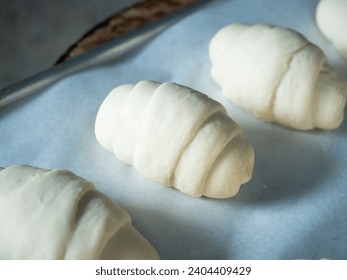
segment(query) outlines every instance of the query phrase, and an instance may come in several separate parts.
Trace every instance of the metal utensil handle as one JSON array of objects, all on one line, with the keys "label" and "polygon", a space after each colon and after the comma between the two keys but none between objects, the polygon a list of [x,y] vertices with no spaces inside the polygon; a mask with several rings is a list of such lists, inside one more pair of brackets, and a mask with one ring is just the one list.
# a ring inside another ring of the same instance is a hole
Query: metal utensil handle
[{"label": "metal utensil handle", "polygon": [[186,16],[207,4],[219,2],[214,0],[201,0],[188,6],[182,10],[180,10],[127,34],[108,42],[85,53],[61,63],[28,78],[5,88],[0,91],[0,108],[32,95],[41,91],[45,88],[64,77],[80,70],[95,66],[119,57],[129,52],[155,36],[176,21]]}]

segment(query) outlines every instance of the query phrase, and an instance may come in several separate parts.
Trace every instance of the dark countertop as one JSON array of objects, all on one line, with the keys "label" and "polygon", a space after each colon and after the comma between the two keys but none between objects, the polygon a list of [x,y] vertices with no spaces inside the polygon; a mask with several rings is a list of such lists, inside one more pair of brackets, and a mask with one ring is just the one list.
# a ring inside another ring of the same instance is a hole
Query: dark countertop
[{"label": "dark countertop", "polygon": [[113,1],[83,0],[62,0],[58,1],[52,0],[43,1],[27,0],[16,0],[8,1],[0,0],[0,84],[0,89],[50,67],[67,49],[87,31],[101,21],[122,9],[142,0],[119,0]]}]

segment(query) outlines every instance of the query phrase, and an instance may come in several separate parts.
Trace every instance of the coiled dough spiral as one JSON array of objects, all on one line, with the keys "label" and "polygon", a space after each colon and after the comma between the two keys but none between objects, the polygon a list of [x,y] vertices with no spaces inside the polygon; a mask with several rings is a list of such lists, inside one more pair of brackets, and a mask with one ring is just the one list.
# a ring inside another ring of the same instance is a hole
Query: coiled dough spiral
[{"label": "coiled dough spiral", "polygon": [[133,228],[129,215],[106,196],[96,190],[93,184],[81,178],[69,171],[60,169],[46,170],[26,165],[14,165],[0,170],[0,259],[157,259],[158,255],[154,248]]},{"label": "coiled dough spiral", "polygon": [[142,81],[135,84],[128,84],[117,87],[108,95],[101,105],[97,115],[95,128],[96,136],[101,145],[113,153],[122,161],[134,166],[141,174],[150,179],[166,186],[173,186],[177,189],[192,196],[206,196],[216,198],[231,197],[238,192],[240,185],[250,180],[252,173],[254,161],[254,153],[252,147],[245,141],[240,128],[227,114],[223,106],[205,95],[189,88],[176,84],[167,82],[162,84],[151,81]]},{"label": "coiled dough spiral", "polygon": [[343,57],[347,58],[347,0],[321,0],[318,4],[316,10],[316,21],[319,28],[323,35],[334,44],[337,49]]},{"label": "coiled dough spiral", "polygon": [[338,127],[343,120],[344,108],[346,100],[347,85],[343,78],[330,68],[322,51],[316,46],[307,41],[303,36],[293,30],[267,25],[231,24],[219,30],[211,40],[209,50],[212,65],[211,70],[211,75],[214,80],[222,89],[224,95],[234,103],[264,120],[274,122],[300,130],[307,130],[315,127],[323,129],[332,129]]}]

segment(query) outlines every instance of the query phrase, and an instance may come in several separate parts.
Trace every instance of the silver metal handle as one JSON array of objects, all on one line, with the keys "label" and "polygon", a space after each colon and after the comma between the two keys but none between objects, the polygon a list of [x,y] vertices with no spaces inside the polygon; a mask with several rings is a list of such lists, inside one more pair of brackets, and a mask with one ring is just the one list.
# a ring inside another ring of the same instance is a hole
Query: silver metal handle
[{"label": "silver metal handle", "polygon": [[0,91],[0,108],[32,95],[41,91],[45,88],[64,77],[80,70],[88,68],[117,58],[133,50],[147,41],[165,29],[170,25],[181,18],[184,17],[200,8],[206,4],[220,2],[213,0],[200,0],[200,1],[185,8],[147,25],[135,31],[97,47],[88,52],[59,64],[37,74],[5,88]]}]

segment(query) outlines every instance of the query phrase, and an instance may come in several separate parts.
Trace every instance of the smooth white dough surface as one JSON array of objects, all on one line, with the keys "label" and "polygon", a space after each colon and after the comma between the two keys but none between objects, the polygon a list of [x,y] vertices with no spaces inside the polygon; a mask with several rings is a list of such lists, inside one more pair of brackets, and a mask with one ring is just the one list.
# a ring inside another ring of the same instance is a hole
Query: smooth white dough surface
[{"label": "smooth white dough surface", "polygon": [[95,189],[94,185],[71,172],[63,169],[47,170],[25,165],[14,165],[0,170],[0,221],[1,225],[0,232],[0,259],[96,259],[158,259],[158,255],[154,248],[141,236],[131,224],[131,219],[127,212],[122,209],[106,196]]},{"label": "smooth white dough surface", "polygon": [[[347,172],[347,117],[335,130],[316,130],[304,132],[263,121],[235,105],[223,95],[220,87],[211,79],[210,72],[211,65],[208,53],[209,43],[218,30],[231,23],[243,22],[250,24],[267,23],[291,28],[301,33],[325,52],[331,67],[347,78],[347,63],[337,52],[335,47],[323,37],[315,22],[315,10],[319,0],[247,0],[217,1],[213,0],[211,5],[177,22],[139,48],[107,63],[65,77],[29,98],[0,110],[0,166],[24,163],[48,169],[65,168],[92,182],[104,193],[129,213],[134,226],[155,248],[163,260],[188,259],[203,260],[222,259],[347,259]],[[125,84],[132,84],[142,80],[169,81],[184,85],[205,93],[223,105],[228,113],[241,127],[245,137],[254,149],[256,158],[252,179],[241,187],[237,195],[229,199],[195,198],[147,179],[131,166],[124,163],[100,145],[95,136],[95,117],[103,101],[113,88]]]},{"label": "smooth white dough surface", "polygon": [[211,71],[212,78],[222,89],[224,95],[234,103],[264,120],[274,122],[300,130],[306,130],[315,128],[328,129],[333,129],[339,126],[343,119],[347,93],[347,82],[330,67],[323,52],[316,46],[311,43],[302,35],[290,29],[271,25],[258,24],[252,25],[235,23],[224,27],[212,38],[209,49],[212,66]]},{"label": "smooth white dough surface", "polygon": [[167,82],[161,83],[144,80],[134,85],[130,84],[120,86],[112,90],[101,105],[96,118],[95,127],[96,138],[104,147],[112,152],[121,160],[134,166],[141,174],[150,179],[166,186],[173,186],[183,192],[195,196],[207,196],[215,198],[224,198],[233,196],[238,192],[240,185],[249,181],[252,175],[254,163],[254,153],[252,148],[244,139],[241,128],[229,117],[221,104],[203,94],[185,86]]},{"label": "smooth white dough surface", "polygon": [[334,44],[337,49],[343,57],[347,59],[347,2],[346,0],[321,0],[317,6],[316,11],[316,21],[319,28],[323,35]]}]

